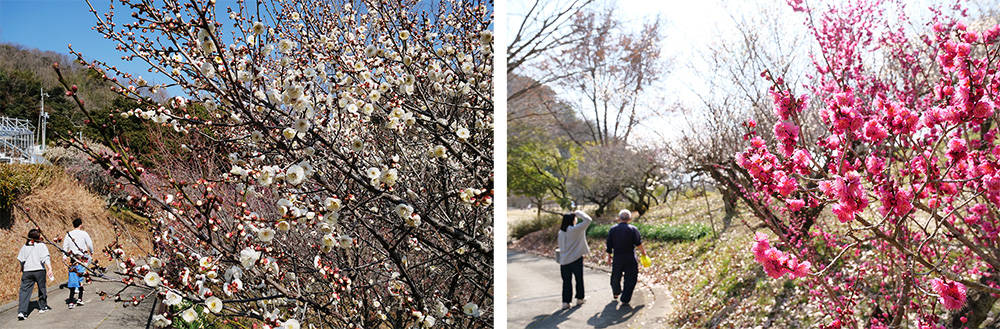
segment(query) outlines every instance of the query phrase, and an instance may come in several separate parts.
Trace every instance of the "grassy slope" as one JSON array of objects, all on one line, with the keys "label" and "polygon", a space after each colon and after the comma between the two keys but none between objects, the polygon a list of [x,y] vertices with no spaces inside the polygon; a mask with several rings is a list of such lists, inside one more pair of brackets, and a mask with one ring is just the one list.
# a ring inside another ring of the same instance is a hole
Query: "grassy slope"
[{"label": "grassy slope", "polygon": [[[660,285],[673,293],[673,312],[667,316],[672,326],[680,328],[718,327],[723,328],[751,328],[756,327],[789,328],[807,327],[815,321],[815,312],[805,306],[806,291],[794,280],[770,278],[764,275],[761,266],[754,261],[751,253],[752,233],[743,220],[754,226],[758,221],[746,216],[732,218],[728,224],[724,223],[719,195],[710,195],[707,199],[700,196],[680,197],[667,204],[655,207],[636,221],[653,224],[662,223],[680,224],[693,223],[713,225],[718,234],[717,238],[709,237],[690,242],[673,243],[649,241],[644,243],[654,261],[650,269],[639,270],[643,279]],[[547,254],[555,248],[556,228],[549,228],[526,236],[510,245],[512,249],[524,250]],[[592,250],[585,260],[591,265],[609,267],[604,256],[604,241],[600,239],[588,239]],[[601,223],[611,223],[610,214],[594,221]],[[712,205],[710,217],[706,203]]]},{"label": "grassy slope", "polygon": [[[100,251],[115,239],[115,232],[110,218],[115,215],[106,210],[104,201],[90,193],[73,178],[63,173],[57,171],[48,184],[34,189],[30,194],[20,198],[17,204],[27,209],[32,219],[36,221],[44,234],[50,239],[62,238],[72,227],[71,222],[74,216],[81,216],[84,222],[84,229],[88,231],[94,241],[95,251],[98,255],[97,259],[103,266],[107,266],[109,260]],[[25,241],[24,237],[34,225],[28,221],[24,214],[18,210],[14,210],[14,224],[10,230],[0,230],[0,279],[0,305],[16,299],[21,277],[19,264],[16,260],[17,253]],[[143,240],[136,243],[124,243],[126,253],[130,255],[145,255],[140,249],[150,250],[150,240],[143,230],[132,227],[127,227],[132,235]],[[57,248],[50,245],[49,249],[56,278],[55,282],[48,285],[62,283],[67,280],[67,268],[63,264]]]}]

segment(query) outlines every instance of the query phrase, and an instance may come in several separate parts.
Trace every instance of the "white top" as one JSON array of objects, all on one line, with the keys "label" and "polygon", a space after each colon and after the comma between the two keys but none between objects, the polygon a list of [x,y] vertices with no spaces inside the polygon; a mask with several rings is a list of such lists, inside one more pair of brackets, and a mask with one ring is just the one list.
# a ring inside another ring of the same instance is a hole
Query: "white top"
[{"label": "white top", "polygon": [[75,229],[67,233],[64,239],[63,248],[65,251],[73,254],[80,258],[81,261],[85,263],[89,263],[90,255],[92,255],[94,249],[92,240],[89,234],[83,230]]},{"label": "white top", "polygon": [[582,220],[575,225],[570,226],[564,231],[560,230],[558,233],[558,246],[560,250],[560,256],[557,262],[561,265],[567,265],[577,260],[584,255],[590,253],[589,246],[586,237],[586,230],[593,219],[581,211],[578,210],[574,213]]},{"label": "white top", "polygon": [[45,243],[38,242],[31,245],[23,245],[16,259],[23,264],[23,272],[42,270],[46,269],[43,265],[50,264],[50,255]]}]

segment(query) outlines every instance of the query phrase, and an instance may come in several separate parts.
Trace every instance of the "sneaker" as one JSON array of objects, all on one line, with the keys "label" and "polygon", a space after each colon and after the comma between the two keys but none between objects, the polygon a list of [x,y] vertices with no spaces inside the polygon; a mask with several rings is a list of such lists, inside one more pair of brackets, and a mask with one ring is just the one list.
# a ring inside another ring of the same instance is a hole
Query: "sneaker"
[{"label": "sneaker", "polygon": [[571,305],[570,303],[564,303],[566,302],[562,303],[562,309],[568,309],[572,306]]},{"label": "sneaker", "polygon": [[74,303],[70,303],[68,306],[69,309],[71,309],[75,308],[76,304]]},{"label": "sneaker", "polygon": [[577,299],[577,305],[580,306],[578,305],[583,305],[585,303],[586,299],[585,298],[583,299]]},{"label": "sneaker", "polygon": [[18,313],[18,315],[17,316],[19,321],[22,321],[26,319],[27,317],[28,316],[22,313]]},{"label": "sneaker", "polygon": [[613,300],[619,300],[619,295],[613,295]]},{"label": "sneaker", "polygon": [[51,310],[51,308],[47,307],[40,309],[38,311],[39,314],[44,313]]},{"label": "sneaker", "polygon": [[76,306],[83,306],[84,304],[84,302],[82,300],[81,298],[81,300],[77,300],[76,304],[75,302]]}]

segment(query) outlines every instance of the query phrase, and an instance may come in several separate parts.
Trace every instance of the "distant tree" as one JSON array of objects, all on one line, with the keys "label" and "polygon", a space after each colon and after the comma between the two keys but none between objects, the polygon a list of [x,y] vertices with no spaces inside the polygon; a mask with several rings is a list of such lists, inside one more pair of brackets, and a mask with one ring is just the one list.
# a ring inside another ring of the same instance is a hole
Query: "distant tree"
[{"label": "distant tree", "polygon": [[642,24],[637,32],[628,31],[612,7],[581,12],[574,17],[570,37],[575,41],[547,59],[539,69],[553,72],[557,75],[565,77],[555,81],[565,92],[573,107],[586,121],[586,134],[582,136],[569,136],[576,141],[593,140],[599,145],[618,144],[627,144],[635,129],[648,118],[660,115],[665,110],[654,94],[645,91],[664,79],[669,69],[669,63],[661,57],[662,41],[661,23],[658,17]]},{"label": "distant tree", "polygon": [[[560,1],[528,0],[520,3],[512,2],[508,5],[512,7],[508,13],[508,24],[516,29],[507,47],[507,76],[516,75],[526,75],[534,77],[529,83],[517,84],[515,88],[508,87],[508,102],[514,101],[537,88],[542,87],[568,75],[566,74],[548,70],[539,70],[530,66],[539,64],[542,60],[559,52],[562,48],[579,41],[579,36],[573,33],[576,27],[572,23],[576,16],[590,7],[594,0],[576,0]],[[514,7],[515,3],[522,6]]]},{"label": "distant tree", "polygon": [[571,198],[568,181],[577,175],[577,163],[580,157],[580,147],[564,139],[552,138],[544,132],[536,130],[539,135],[527,136],[523,135],[518,138],[512,138],[508,140],[508,158],[507,162],[508,182],[508,188],[511,193],[531,198],[537,206],[538,215],[541,216],[542,206],[545,200],[551,197],[555,199],[561,207],[569,209]]}]

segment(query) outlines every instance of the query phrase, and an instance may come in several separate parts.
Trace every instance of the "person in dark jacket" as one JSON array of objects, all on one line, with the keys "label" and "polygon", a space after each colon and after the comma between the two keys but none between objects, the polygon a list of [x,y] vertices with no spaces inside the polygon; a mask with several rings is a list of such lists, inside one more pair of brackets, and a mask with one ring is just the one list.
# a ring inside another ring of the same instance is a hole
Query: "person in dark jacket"
[{"label": "person in dark jacket", "polygon": [[[618,213],[620,222],[609,230],[607,237],[607,248],[608,258],[612,265],[611,285],[614,298],[620,300],[623,306],[628,307],[638,278],[638,260],[635,253],[635,247],[641,251],[642,255],[646,255],[638,229],[629,223],[631,219],[631,212],[623,209]],[[621,282],[624,276],[624,290]]]},{"label": "person in dark jacket", "polygon": [[[557,261],[560,265],[561,276],[563,281],[562,300],[563,309],[569,308],[573,295],[572,277],[576,277],[576,291],[577,305],[583,304],[585,300],[583,274],[583,256],[589,254],[590,250],[586,237],[586,229],[592,221],[591,217],[578,210],[574,213],[564,214],[557,240],[560,252]],[[577,224],[577,218],[583,219]]]}]

